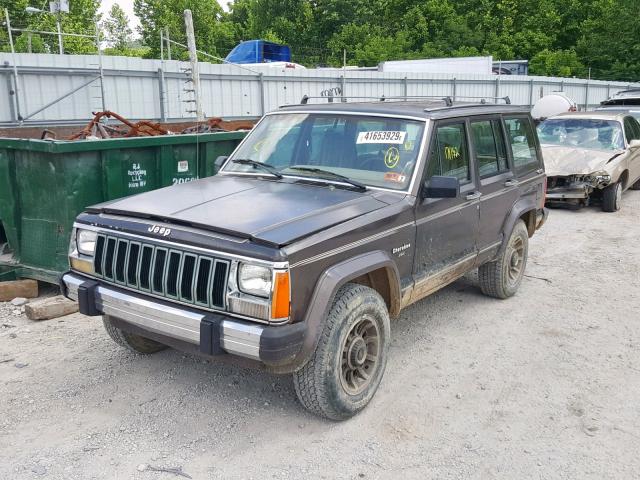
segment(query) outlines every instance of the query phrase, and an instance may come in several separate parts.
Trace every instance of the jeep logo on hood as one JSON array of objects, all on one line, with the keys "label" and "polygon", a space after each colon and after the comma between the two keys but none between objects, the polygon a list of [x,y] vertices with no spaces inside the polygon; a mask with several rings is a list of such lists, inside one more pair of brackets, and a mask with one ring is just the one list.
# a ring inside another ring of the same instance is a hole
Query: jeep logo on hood
[{"label": "jeep logo on hood", "polygon": [[171,228],[162,227],[157,225],[153,225],[149,227],[147,231],[150,233],[156,234],[165,237],[169,236],[171,232]]}]

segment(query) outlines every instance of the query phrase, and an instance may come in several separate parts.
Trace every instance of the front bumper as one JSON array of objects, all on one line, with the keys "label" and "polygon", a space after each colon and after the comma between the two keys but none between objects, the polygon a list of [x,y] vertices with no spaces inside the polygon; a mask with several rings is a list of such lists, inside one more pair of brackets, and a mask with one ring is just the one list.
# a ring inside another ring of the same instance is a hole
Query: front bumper
[{"label": "front bumper", "polygon": [[264,326],[241,320],[222,314],[205,312],[150,298],[85,277],[70,271],[62,276],[61,287],[68,298],[78,301],[81,313],[92,316],[105,314],[117,318],[125,331],[129,325],[133,333],[146,332],[183,343],[196,348],[202,355],[213,355],[227,353],[259,361],[272,366],[280,366],[293,360],[301,347],[304,334],[304,323],[299,323],[280,326]]},{"label": "front bumper", "polygon": [[552,188],[547,190],[546,197],[546,201],[562,201],[578,199],[587,199],[593,190],[592,186],[586,183],[579,184],[573,184],[569,186],[558,187]]}]

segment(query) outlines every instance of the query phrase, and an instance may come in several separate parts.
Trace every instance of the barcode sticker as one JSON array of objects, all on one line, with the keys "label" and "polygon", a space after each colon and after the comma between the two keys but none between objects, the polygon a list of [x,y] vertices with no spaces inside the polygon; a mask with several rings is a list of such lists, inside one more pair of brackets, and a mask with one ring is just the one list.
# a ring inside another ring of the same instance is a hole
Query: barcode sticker
[{"label": "barcode sticker", "polygon": [[356,144],[403,144],[406,136],[406,132],[396,131],[370,131],[366,132],[359,132]]}]

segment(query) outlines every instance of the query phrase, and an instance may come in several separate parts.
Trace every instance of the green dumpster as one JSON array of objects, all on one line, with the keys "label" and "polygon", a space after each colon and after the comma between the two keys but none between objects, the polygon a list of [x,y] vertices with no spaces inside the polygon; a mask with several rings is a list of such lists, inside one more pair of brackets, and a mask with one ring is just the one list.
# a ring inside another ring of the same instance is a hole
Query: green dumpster
[{"label": "green dumpster", "polygon": [[221,155],[229,155],[247,132],[224,132],[220,133],[194,134],[78,141],[59,141],[16,139],[0,139],[0,267],[9,268],[17,276],[56,282],[59,274],[67,269],[67,251],[73,220],[86,206],[175,184],[186,182],[215,174],[214,160]]}]

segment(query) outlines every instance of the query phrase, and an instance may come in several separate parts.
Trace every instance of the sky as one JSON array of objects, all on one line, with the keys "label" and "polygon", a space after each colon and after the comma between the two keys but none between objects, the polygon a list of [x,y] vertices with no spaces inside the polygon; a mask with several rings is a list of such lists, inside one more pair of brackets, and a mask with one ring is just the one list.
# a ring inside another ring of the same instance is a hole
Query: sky
[{"label": "sky", "polygon": [[[134,0],[102,0],[101,5],[100,11],[105,19],[108,14],[108,11],[111,9],[112,5],[116,3],[120,5],[127,15],[130,20],[130,25],[135,34],[137,35],[137,27],[139,26],[139,22],[138,18],[134,15],[133,8]],[[218,0],[218,3],[226,10],[227,4],[230,0]]]}]

